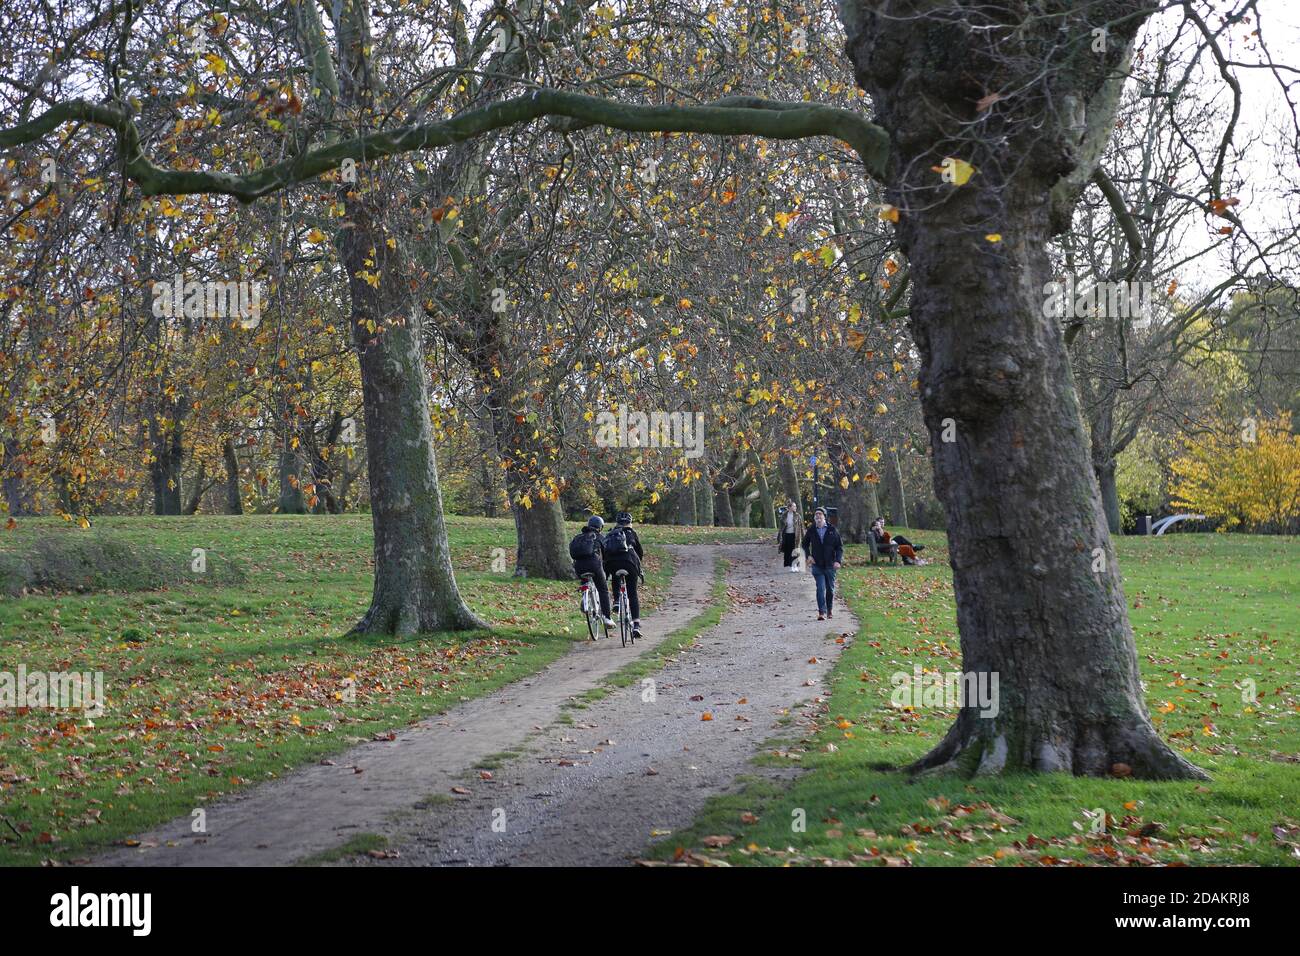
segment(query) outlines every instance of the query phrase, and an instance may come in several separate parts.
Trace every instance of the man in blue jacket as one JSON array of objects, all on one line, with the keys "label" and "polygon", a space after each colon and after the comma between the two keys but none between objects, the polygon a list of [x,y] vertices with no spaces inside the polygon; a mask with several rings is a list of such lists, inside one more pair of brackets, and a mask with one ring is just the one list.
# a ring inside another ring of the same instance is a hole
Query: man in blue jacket
[{"label": "man in blue jacket", "polygon": [[802,541],[802,548],[809,561],[809,566],[816,582],[818,610],[818,621],[833,617],[833,602],[836,573],[841,566],[843,555],[842,541],[836,529],[827,523],[825,510],[819,507],[814,513],[814,525],[807,530]]}]

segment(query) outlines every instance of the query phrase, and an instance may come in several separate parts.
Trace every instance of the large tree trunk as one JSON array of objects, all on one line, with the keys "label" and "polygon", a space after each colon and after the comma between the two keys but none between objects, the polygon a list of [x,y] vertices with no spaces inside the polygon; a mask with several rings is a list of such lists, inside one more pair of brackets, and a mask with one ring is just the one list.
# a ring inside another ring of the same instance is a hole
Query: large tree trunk
[{"label": "large tree trunk", "polygon": [[887,453],[886,470],[886,490],[889,507],[889,520],[892,525],[907,526],[908,521],[905,496],[903,484],[900,460],[896,449],[892,449]]},{"label": "large tree trunk", "polygon": [[4,454],[3,467],[3,492],[10,517],[23,517],[32,514],[32,505],[29,492],[24,480],[25,475],[26,459],[22,453],[17,439],[6,437],[3,444]]},{"label": "large tree trunk", "polygon": [[793,499],[803,509],[803,503],[801,499],[799,481],[792,458],[788,453],[783,452],[779,457],[778,468],[782,484],[783,491],[787,499]]},{"label": "large tree trunk", "polygon": [[202,496],[205,490],[206,470],[206,464],[200,461],[193,483],[189,500],[184,509],[184,515],[196,515],[201,502]]},{"label": "large tree trunk", "polygon": [[714,491],[713,498],[714,523],[718,526],[725,527],[733,527],[737,524],[732,505],[731,491],[729,483],[722,481]]},{"label": "large tree trunk", "polygon": [[695,492],[695,503],[696,523],[702,526],[714,526],[714,496],[712,486],[707,466],[703,470],[703,476],[692,483],[692,487]]},{"label": "large tree trunk", "polygon": [[1106,518],[1108,529],[1112,534],[1118,534],[1122,529],[1122,515],[1117,486],[1117,464],[1113,459],[1095,466],[1095,475],[1098,482],[1104,514]]},{"label": "large tree trunk", "polygon": [[676,512],[674,523],[688,526],[696,524],[696,507],[695,484],[686,485],[679,485],[675,492]]},{"label": "large tree trunk", "polygon": [[485,517],[492,518],[497,517],[501,498],[501,488],[498,482],[498,469],[496,465],[500,459],[499,450],[495,435],[494,421],[489,401],[485,398],[479,404],[477,419],[478,425],[477,434],[479,449],[478,478],[481,489],[481,505]]},{"label": "large tree trunk", "polygon": [[233,437],[227,437],[223,443],[223,461],[225,469],[225,486],[226,514],[238,515],[243,513],[239,476],[239,464]]},{"label": "large tree trunk", "polygon": [[298,427],[296,417],[281,397],[280,406],[282,429],[279,436],[280,444],[277,456],[277,468],[279,489],[277,507],[278,512],[282,514],[306,514],[307,508],[300,473],[300,461],[298,451],[292,447],[293,439],[298,436]]},{"label": "large tree trunk", "polygon": [[180,515],[182,511],[183,430],[180,421],[174,420],[165,426],[159,419],[161,412],[156,412],[150,417],[149,430],[153,459],[150,465],[150,474],[154,495],[154,515]]},{"label": "large tree trunk", "polygon": [[[543,440],[532,438],[537,426],[525,419],[522,424],[518,419],[518,412],[508,404],[510,383],[492,384],[491,366],[486,364],[479,369],[481,385],[489,411],[498,452],[504,457],[505,482],[517,531],[515,576],[570,581],[574,576],[568,553],[563,511],[559,496],[547,498],[547,487],[538,487],[539,479],[552,462]],[[491,356],[491,351],[479,354]],[[522,503],[527,496],[529,505]]]},{"label": "large tree trunk", "polygon": [[[914,0],[846,1],[842,8],[858,80],[872,96],[880,124],[892,134],[886,200],[902,210],[897,232],[913,280],[909,322],[921,357],[920,396],[932,444],[936,488],[948,512],[950,552],[965,672],[999,676],[996,715],[968,701],[940,745],[915,765],[917,771],[952,766],[984,774],[1022,769],[1166,779],[1205,776],[1160,740],[1147,715],[1122,584],[1093,472],[1061,329],[1044,308],[1044,287],[1051,278],[1047,244],[1064,216],[1052,188],[1082,160],[1059,98],[1075,95],[1107,136],[1115,110],[1101,94],[1143,18],[1136,3],[1105,4],[1090,16],[1109,19],[1111,54],[1090,54],[1085,38],[1073,54],[1059,48],[1063,35],[1089,37],[1088,8],[1048,3],[1051,12],[1073,11],[1068,30],[1064,19],[1043,14],[1026,24],[1010,10],[986,30],[971,30]],[[952,185],[930,170],[948,156],[958,156],[979,171],[966,186]],[[981,117],[976,106],[988,79],[1015,95]],[[945,418],[956,422],[956,441],[941,441]]]},{"label": "large tree trunk", "polygon": [[[347,200],[349,227],[342,232],[341,254],[349,276],[352,333],[360,360],[375,558],[375,579],[371,606],[351,632],[355,634],[408,634],[485,626],[461,599],[452,569],[435,458],[426,371],[416,313],[409,302],[400,242],[390,248],[367,203],[357,199]],[[360,276],[369,271],[380,275],[379,287],[373,287]]]},{"label": "large tree trunk", "polygon": [[[861,544],[866,541],[871,522],[874,518],[874,486],[869,482],[861,479],[855,482],[851,481],[847,488],[841,488],[838,495],[839,503],[837,530],[845,542]],[[837,477],[845,477],[842,469],[836,468]]]},{"label": "large tree trunk", "polygon": [[1111,535],[1121,532],[1121,513],[1116,478],[1117,464],[1113,451],[1114,397],[1112,393],[1100,402],[1090,432],[1090,452],[1093,469],[1099,485],[1104,512]]},{"label": "large tree trunk", "polygon": [[569,580],[574,578],[572,562],[568,556],[564,516],[560,500],[535,500],[529,509],[515,502],[513,509],[517,534],[517,547],[515,577],[539,577],[557,580]]},{"label": "large tree trunk", "polygon": [[759,490],[759,498],[765,527],[775,529],[777,525],[774,503],[761,460],[756,451],[750,451],[750,464],[755,482]]}]

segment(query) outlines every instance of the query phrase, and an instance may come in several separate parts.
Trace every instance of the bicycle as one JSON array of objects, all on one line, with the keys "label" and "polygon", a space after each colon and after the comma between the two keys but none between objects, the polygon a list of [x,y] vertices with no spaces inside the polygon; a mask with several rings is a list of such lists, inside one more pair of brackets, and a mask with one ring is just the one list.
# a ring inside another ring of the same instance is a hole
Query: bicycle
[{"label": "bicycle", "polygon": [[628,598],[626,584],[627,570],[620,570],[615,572],[615,578],[617,582],[616,597],[618,608],[618,623],[623,648],[636,641]]},{"label": "bicycle", "polygon": [[594,577],[591,572],[582,573],[580,591],[580,608],[585,618],[591,641],[598,641],[597,629],[605,629],[605,636],[609,637],[601,616],[600,601],[594,585]]}]

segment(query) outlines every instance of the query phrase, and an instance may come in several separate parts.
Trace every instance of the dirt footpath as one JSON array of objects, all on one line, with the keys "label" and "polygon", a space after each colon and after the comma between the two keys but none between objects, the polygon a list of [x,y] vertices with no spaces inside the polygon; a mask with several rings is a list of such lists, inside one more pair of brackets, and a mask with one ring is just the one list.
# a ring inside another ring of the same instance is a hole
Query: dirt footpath
[{"label": "dirt footpath", "polygon": [[728,575],[730,608],[719,625],[701,634],[693,647],[645,681],[617,691],[586,708],[568,710],[574,723],[558,722],[533,738],[526,754],[490,771],[490,780],[471,770],[460,781],[461,794],[451,792],[381,830],[399,856],[380,860],[353,856],[346,862],[370,865],[626,865],[653,842],[690,823],[710,795],[728,792],[784,716],[811,702],[840,649],[834,637],[857,629],[843,604],[832,622],[817,622],[812,576],[785,572],[770,549],[734,546],[715,549],[732,563]]},{"label": "dirt footpath", "polygon": [[[332,758],[332,765],[313,765],[234,796],[205,805],[207,833],[193,834],[188,814],[137,837],[143,845],[113,850],[93,860],[91,865],[200,866],[284,865],[343,844],[359,833],[382,831],[394,813],[412,808],[432,794],[445,794],[464,777],[465,771],[491,755],[517,747],[560,716],[563,704],[594,686],[634,657],[617,639],[583,643],[535,675],[397,732],[395,741],[364,743]],[[715,546],[672,547],[676,570],[667,596],[653,616],[647,616],[644,646],[650,648],[706,610],[712,589]]]}]

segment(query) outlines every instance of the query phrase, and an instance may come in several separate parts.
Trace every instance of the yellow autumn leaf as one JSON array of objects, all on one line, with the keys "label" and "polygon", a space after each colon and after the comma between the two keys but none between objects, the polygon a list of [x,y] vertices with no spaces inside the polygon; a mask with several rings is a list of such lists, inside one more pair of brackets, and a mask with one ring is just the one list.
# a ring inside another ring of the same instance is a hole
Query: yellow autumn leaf
[{"label": "yellow autumn leaf", "polygon": [[940,173],[945,181],[958,186],[965,185],[970,179],[976,170],[972,165],[965,161],[954,157],[945,157],[941,166],[932,167],[933,171]]}]

